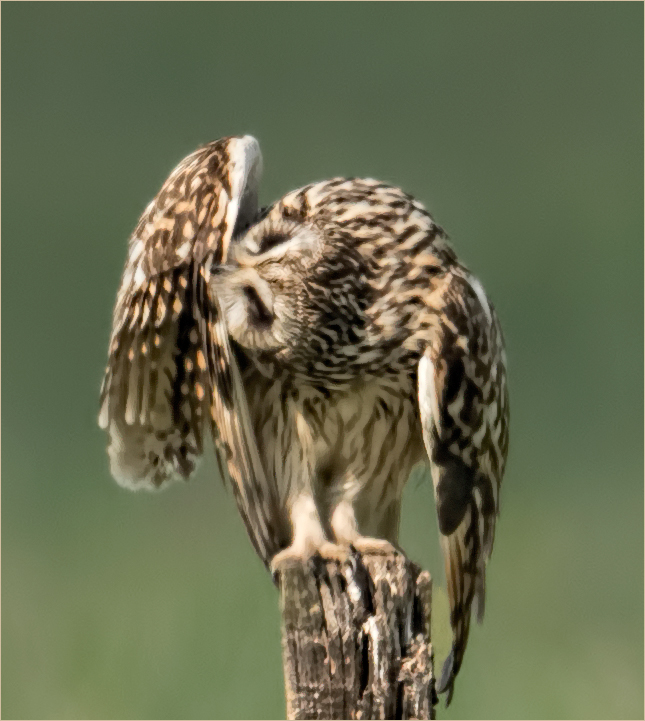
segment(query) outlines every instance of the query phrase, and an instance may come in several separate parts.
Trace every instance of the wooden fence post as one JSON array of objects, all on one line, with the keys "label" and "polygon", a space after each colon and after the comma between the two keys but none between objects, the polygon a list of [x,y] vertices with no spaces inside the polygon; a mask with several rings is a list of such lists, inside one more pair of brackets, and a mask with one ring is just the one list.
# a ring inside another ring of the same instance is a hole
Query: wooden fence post
[{"label": "wooden fence post", "polygon": [[316,556],[307,563],[283,568],[280,574],[283,658],[288,719],[433,719],[435,702],[432,646],[430,640],[431,577],[403,555],[361,555],[352,550],[346,562],[326,561]]}]

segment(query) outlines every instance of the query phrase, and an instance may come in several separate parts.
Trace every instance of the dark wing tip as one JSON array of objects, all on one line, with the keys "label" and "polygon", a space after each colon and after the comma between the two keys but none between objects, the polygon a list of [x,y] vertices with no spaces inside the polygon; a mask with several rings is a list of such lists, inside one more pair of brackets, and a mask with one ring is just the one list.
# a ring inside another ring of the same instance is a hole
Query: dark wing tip
[{"label": "dark wing tip", "polygon": [[440,679],[437,688],[437,693],[441,694],[446,693],[445,704],[446,708],[450,705],[453,695],[455,678],[454,661],[454,654],[455,650],[454,645],[444,663]]}]

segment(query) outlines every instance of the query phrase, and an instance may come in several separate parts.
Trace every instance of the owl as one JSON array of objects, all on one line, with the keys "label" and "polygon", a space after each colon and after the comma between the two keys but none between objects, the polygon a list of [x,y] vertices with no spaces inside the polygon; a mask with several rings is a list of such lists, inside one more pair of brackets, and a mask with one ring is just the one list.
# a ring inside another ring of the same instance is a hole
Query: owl
[{"label": "owl", "polygon": [[421,204],[400,189],[374,179],[338,178],[306,185],[261,210],[257,201],[262,162],[256,139],[246,136],[227,138],[206,145],[180,162],[144,213],[129,242],[129,253],[115,308],[99,421],[109,436],[108,452],[112,474],[124,487],[153,489],[190,476],[203,450],[205,436],[212,436],[222,475],[229,480],[252,543],[265,564],[275,572],[316,554],[339,559],[352,547],[362,553],[391,553],[397,548],[402,492],[413,468],[421,463],[431,470],[447,582],[453,643],[438,686],[450,702],[469,634],[471,612],[483,620],[486,564],[491,554],[508,445],[508,402],[504,343],[498,317],[478,278],[458,259],[445,234]]}]

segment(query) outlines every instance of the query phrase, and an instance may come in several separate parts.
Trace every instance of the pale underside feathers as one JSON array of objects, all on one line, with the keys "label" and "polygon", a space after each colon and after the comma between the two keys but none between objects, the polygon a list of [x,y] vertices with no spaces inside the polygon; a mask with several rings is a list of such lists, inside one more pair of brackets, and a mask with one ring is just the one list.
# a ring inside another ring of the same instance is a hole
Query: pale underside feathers
[{"label": "pale underside feathers", "polygon": [[397,543],[402,492],[413,466],[422,462],[431,470],[450,604],[453,645],[438,685],[449,703],[468,639],[472,609],[480,621],[484,611],[486,564],[491,554],[508,445],[508,399],[503,338],[497,315],[479,280],[459,261],[445,234],[420,203],[400,189],[372,179],[336,178],[299,188],[263,210],[257,209],[262,157],[256,140],[244,135],[207,144],[181,161],[143,214],[129,242],[128,256],[116,303],[98,422],[107,431],[110,468],[118,483],[133,489],[153,489],[191,477],[210,432],[222,474],[229,480],[252,543],[265,564],[274,568],[280,559],[306,557],[332,543],[359,546],[364,540]]}]

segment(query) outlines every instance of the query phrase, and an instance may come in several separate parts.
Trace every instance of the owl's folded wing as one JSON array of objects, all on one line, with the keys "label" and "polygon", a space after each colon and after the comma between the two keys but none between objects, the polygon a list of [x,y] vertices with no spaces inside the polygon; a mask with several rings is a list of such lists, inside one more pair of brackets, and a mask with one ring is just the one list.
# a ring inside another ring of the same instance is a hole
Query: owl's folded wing
[{"label": "owl's folded wing", "polygon": [[495,311],[485,297],[478,281],[471,276],[455,276],[449,285],[443,300],[438,341],[426,350],[418,369],[420,414],[424,440],[431,467],[442,550],[444,555],[453,639],[452,651],[445,663],[438,687],[439,692],[447,692],[446,702],[450,703],[455,679],[461,665],[469,634],[471,608],[474,604],[479,622],[483,618],[485,594],[485,568],[492,549],[498,506],[499,488],[504,469],[508,443],[508,407],[503,342]]}]

